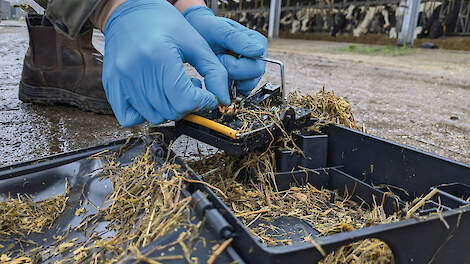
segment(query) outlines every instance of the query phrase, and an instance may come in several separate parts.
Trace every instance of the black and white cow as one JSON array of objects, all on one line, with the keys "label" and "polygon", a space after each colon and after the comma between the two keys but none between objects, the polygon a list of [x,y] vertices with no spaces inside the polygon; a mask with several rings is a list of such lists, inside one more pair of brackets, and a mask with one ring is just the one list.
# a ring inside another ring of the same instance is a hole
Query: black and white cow
[{"label": "black and white cow", "polygon": [[311,13],[313,13],[311,17],[308,21],[307,24],[307,32],[321,32],[324,24],[324,18],[320,11],[318,10],[316,10]]},{"label": "black and white cow", "polygon": [[339,33],[344,33],[347,25],[346,15],[344,13],[340,12],[337,12],[333,14],[333,26],[331,34],[331,36],[336,37],[336,34]]},{"label": "black and white cow", "polygon": [[433,39],[441,37],[447,33],[451,33],[455,31],[457,24],[457,20],[460,8],[460,0],[447,0],[441,3],[439,2],[433,3],[432,6],[426,8],[426,3],[420,6],[420,12],[418,22],[417,30],[418,32],[417,37],[422,38],[426,37]]},{"label": "black and white cow", "polygon": [[[373,6],[360,6],[350,5],[342,9],[329,8],[332,0],[318,0],[317,3],[322,3],[323,8],[311,8],[312,0],[283,0],[283,6],[295,6],[297,10],[282,11],[280,21],[280,30],[295,34],[307,32],[328,32],[333,36],[344,33],[351,33],[355,36],[360,36],[368,33],[387,34],[391,37],[397,37],[396,20],[397,4],[392,4]],[[460,4],[462,0],[445,0],[441,2],[432,2],[428,1],[421,3],[416,35],[422,37],[437,38],[448,33],[455,31]],[[248,11],[228,13],[230,17],[251,28],[262,31],[267,31],[269,20],[269,8],[270,0],[220,0],[220,10],[253,9],[265,8],[263,10],[254,12]],[[346,0],[345,4],[352,1]],[[301,6],[310,6],[304,8]]]}]

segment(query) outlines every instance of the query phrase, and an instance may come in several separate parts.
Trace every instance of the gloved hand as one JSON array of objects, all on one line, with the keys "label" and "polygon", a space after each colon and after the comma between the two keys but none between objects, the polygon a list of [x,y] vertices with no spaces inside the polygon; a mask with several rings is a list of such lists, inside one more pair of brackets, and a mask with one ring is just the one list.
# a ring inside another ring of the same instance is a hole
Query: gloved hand
[{"label": "gloved hand", "polygon": [[[107,22],[104,33],[105,37],[105,50],[102,80],[106,95],[116,117],[121,125],[127,127],[139,124],[147,120],[155,125],[168,120],[177,120],[183,118],[187,113],[207,108],[212,109],[216,107],[218,103],[229,105],[230,101],[228,89],[227,72],[207,43],[200,35],[184,18],[181,13],[165,0],[134,0],[123,3],[112,13]],[[204,78],[207,90],[194,85],[185,72],[183,61],[189,62]]]},{"label": "gloved hand", "polygon": [[249,94],[251,90],[255,88],[265,71],[265,62],[248,58],[243,58],[237,59],[231,55],[225,54],[228,50],[246,57],[257,57],[266,55],[267,45],[267,39],[258,32],[249,29],[230,19],[215,16],[210,8],[203,6],[193,6],[184,11],[183,15],[208,43],[214,52],[218,57],[228,72],[229,78],[236,81],[239,92],[245,95]]}]

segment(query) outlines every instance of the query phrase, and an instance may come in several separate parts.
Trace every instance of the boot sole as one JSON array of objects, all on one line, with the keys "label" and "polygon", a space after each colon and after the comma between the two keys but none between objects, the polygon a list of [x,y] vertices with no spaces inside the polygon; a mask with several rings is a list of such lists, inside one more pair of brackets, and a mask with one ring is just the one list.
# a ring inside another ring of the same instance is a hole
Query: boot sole
[{"label": "boot sole", "polygon": [[24,102],[32,103],[36,103],[45,105],[49,105],[64,104],[74,106],[79,108],[83,110],[90,111],[95,113],[104,114],[113,114],[112,110],[107,101],[97,99],[78,94],[73,92],[58,88],[48,87],[42,87],[32,86],[24,83],[20,80],[19,89],[19,99]]}]

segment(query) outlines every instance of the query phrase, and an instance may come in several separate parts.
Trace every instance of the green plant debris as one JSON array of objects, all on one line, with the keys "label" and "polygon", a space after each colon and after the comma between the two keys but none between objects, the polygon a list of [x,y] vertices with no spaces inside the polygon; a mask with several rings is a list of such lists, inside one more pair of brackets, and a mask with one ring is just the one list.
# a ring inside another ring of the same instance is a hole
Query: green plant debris
[{"label": "green plant debris", "polygon": [[343,52],[360,54],[369,55],[374,55],[395,56],[404,56],[412,54],[416,52],[416,50],[408,46],[378,46],[358,45],[349,45],[348,47],[336,49],[338,50],[336,51]]}]

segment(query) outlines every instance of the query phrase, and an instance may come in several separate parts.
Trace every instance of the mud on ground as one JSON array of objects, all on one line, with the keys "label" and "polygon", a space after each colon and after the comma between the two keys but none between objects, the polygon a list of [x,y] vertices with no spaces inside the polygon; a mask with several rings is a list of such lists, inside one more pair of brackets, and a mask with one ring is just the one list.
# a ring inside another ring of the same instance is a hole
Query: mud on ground
[{"label": "mud on ground", "polygon": [[[270,55],[285,61],[287,86],[290,90],[295,89],[305,92],[320,89],[323,85],[328,89],[334,90],[337,95],[343,96],[351,103],[356,119],[364,124],[369,133],[405,144],[433,153],[464,162],[470,163],[470,53],[462,51],[433,50],[413,49],[408,55],[400,56],[356,54],[344,51],[351,43],[281,39],[270,43]],[[273,69],[269,69],[268,75],[273,76]]]},{"label": "mud on ground", "polygon": [[[355,37],[350,34],[339,34],[335,37],[333,37],[328,33],[308,33],[294,34],[287,32],[280,32],[280,36],[283,38],[293,39],[314,40],[319,40],[337,42],[342,42],[366,44],[385,45],[396,45],[397,39],[390,38],[383,34],[366,34],[359,37]],[[414,47],[420,47],[420,45],[427,42],[431,42],[437,45],[440,49],[459,50],[470,51],[470,37],[449,36],[449,37],[444,36],[436,39],[422,38],[416,39],[414,43]]]},{"label": "mud on ground", "polygon": [[[285,61],[288,91],[296,89],[305,92],[314,92],[324,86],[347,98],[352,105],[357,120],[364,123],[367,130],[372,134],[416,147],[434,153],[464,162],[470,163],[470,52],[462,52],[439,50],[416,50],[405,56],[370,55],[356,54],[343,51],[349,44],[333,42],[294,40],[278,40],[270,43],[269,56]],[[18,84],[21,74],[22,62],[28,43],[27,31],[23,23],[14,23],[15,27],[2,22],[4,26],[0,26],[0,132],[0,166],[33,159],[61,152],[82,148],[125,137],[142,130],[142,128],[127,129],[121,128],[112,116],[99,115],[62,106],[43,106],[23,103],[17,99]],[[266,78],[273,82],[278,82],[278,68],[268,67]],[[98,49],[102,51],[104,42],[103,36],[95,33],[94,42]]]}]

